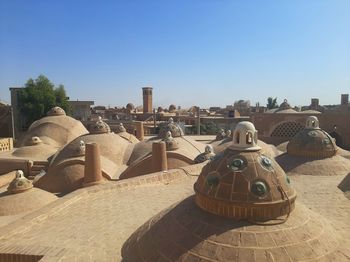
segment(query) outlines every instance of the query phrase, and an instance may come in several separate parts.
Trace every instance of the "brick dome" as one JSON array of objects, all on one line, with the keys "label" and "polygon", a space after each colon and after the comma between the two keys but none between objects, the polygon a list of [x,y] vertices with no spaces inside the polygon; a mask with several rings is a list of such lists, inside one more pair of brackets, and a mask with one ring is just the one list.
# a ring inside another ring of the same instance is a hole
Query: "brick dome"
[{"label": "brick dome", "polygon": [[287,153],[290,155],[303,157],[320,158],[324,158],[331,157],[335,155],[337,151],[337,147],[334,140],[328,133],[323,130],[319,128],[319,123],[317,117],[313,116],[309,116],[306,121],[306,127],[295,135],[290,141],[287,145]]},{"label": "brick dome", "polygon": [[[124,244],[122,250],[122,256],[125,261],[158,261],[160,258],[165,261],[299,261],[317,261],[322,257],[325,261],[344,257],[338,251],[337,237],[331,225],[319,215],[299,204],[295,206],[296,192],[290,187],[288,178],[277,163],[262,154],[258,148],[253,149],[249,144],[244,147],[239,148],[233,147],[218,155],[204,167],[194,187],[196,194],[187,198],[155,216],[134,232]],[[251,125],[247,130],[254,134],[254,130]]]},{"label": "brick dome", "polygon": [[96,134],[109,133],[112,131],[107,123],[103,121],[101,117],[99,117],[99,120],[92,125],[91,125],[89,130],[91,134]]},{"label": "brick dome", "polygon": [[61,107],[56,106],[52,108],[47,112],[47,116],[60,116],[64,115],[65,117],[66,113]]},{"label": "brick dome", "polygon": [[165,138],[168,131],[170,131],[173,138],[174,137],[179,137],[184,135],[182,128],[176,123],[175,124],[173,118],[170,118],[168,122],[168,123],[165,124],[161,126],[158,137],[159,136],[161,138]]}]

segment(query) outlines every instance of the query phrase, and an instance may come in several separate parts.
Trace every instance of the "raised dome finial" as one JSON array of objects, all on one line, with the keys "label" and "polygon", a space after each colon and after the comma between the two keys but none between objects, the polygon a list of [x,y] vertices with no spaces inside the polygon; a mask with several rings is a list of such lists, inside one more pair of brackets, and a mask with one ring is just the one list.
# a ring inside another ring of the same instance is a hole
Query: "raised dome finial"
[{"label": "raised dome finial", "polygon": [[100,116],[98,117],[98,121],[90,127],[90,133],[92,134],[109,133],[111,132],[111,130],[108,124],[104,122]]},{"label": "raised dome finial", "polygon": [[173,118],[169,118],[168,122],[169,124],[173,124],[174,122]]},{"label": "raised dome finial", "polygon": [[115,129],[115,131],[118,135],[118,133],[126,132],[126,130],[123,124],[124,123],[120,123]]},{"label": "raised dome finial", "polygon": [[243,121],[238,123],[234,131],[233,136],[233,142],[231,147],[230,148],[235,150],[248,151],[254,151],[259,150],[262,148],[257,144],[258,140],[257,135],[257,131],[252,123],[248,121]]},{"label": "raised dome finial", "polygon": [[317,117],[315,116],[309,116],[306,121],[306,125],[305,128],[308,129],[320,129],[319,126],[319,121]]},{"label": "raised dome finial", "polygon": [[32,188],[33,186],[32,182],[28,180],[28,179],[24,177],[24,174],[22,170],[17,170],[16,173],[16,177],[12,180],[7,189],[8,193],[13,194],[22,192]]},{"label": "raised dome finial", "polygon": [[35,145],[42,144],[43,143],[41,139],[39,137],[35,136],[33,136],[30,141],[30,145]]},{"label": "raised dome finial", "polygon": [[56,106],[52,108],[48,111],[47,116],[57,116],[66,115],[65,111],[60,107]]}]

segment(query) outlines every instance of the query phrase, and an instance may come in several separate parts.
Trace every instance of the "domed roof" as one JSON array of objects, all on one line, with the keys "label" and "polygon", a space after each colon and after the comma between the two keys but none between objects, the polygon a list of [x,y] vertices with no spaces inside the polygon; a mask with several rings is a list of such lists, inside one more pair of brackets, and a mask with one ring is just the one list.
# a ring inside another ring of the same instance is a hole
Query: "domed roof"
[{"label": "domed roof", "polygon": [[47,112],[47,116],[60,116],[64,115],[65,117],[66,113],[61,107],[56,106],[52,108]]},{"label": "domed roof", "polygon": [[22,171],[18,170],[15,178],[9,185],[6,192],[0,194],[0,216],[7,216],[14,215],[25,212],[35,210],[57,199],[58,198],[54,195],[40,189],[33,188],[32,182],[25,178]]},{"label": "domed roof", "polygon": [[[211,213],[227,217],[238,219],[243,219],[266,220],[275,218],[289,213],[294,206],[296,195],[295,191],[290,187],[288,178],[282,169],[273,159],[268,157],[260,152],[260,148],[256,146],[256,141],[252,140],[252,144],[248,143],[249,139],[244,138],[244,142],[233,139],[233,146],[226,149],[223,153],[216,155],[211,162],[204,167],[194,187],[196,194],[196,202],[198,206]],[[253,124],[244,123],[237,126],[233,134],[241,133],[244,129],[246,135],[250,133],[253,138],[256,131]],[[237,213],[230,211],[237,208],[245,211]]]},{"label": "domed roof", "polygon": [[204,162],[208,160],[210,160],[215,156],[213,147],[210,145],[206,145],[205,150],[205,152],[198,155],[194,160],[195,163],[200,163]]},{"label": "domed roof", "polygon": [[53,145],[44,144],[40,138],[38,137],[32,137],[32,139],[28,141],[28,145],[30,141],[30,145],[17,148],[13,151],[11,155],[18,158],[24,158],[34,160],[42,160],[42,161],[46,160],[51,156],[57,152],[57,147],[51,146]]},{"label": "domed roof", "polygon": [[135,104],[129,103],[126,105],[126,109],[130,110],[128,111],[134,110],[135,106],[133,105]]},{"label": "domed roof", "polygon": [[224,129],[220,129],[217,133],[215,140],[216,139],[218,141],[224,139],[226,136],[225,130]]},{"label": "domed roof", "polygon": [[306,127],[302,130],[297,133],[290,141],[287,145],[287,151],[289,155],[305,157],[318,158],[323,158],[335,156],[337,149],[335,142],[331,136],[326,132],[320,129],[318,119],[314,116],[309,116],[306,121]]},{"label": "domed roof", "polygon": [[91,134],[95,134],[110,133],[111,131],[110,127],[109,126],[106,122],[103,121],[101,117],[99,117],[98,121],[94,123],[94,124],[90,126],[90,130],[89,130]]},{"label": "domed roof", "polygon": [[24,174],[22,170],[18,170],[16,173],[16,175],[15,179],[12,180],[7,189],[7,191],[11,194],[19,193],[27,190],[32,188],[33,186],[31,181],[24,177]]},{"label": "domed roof", "polygon": [[157,110],[158,114],[159,113],[164,111],[163,107],[159,106]]},{"label": "domed roof", "polygon": [[182,128],[179,125],[175,123],[174,122],[173,118],[169,118],[169,119],[168,123],[164,124],[160,127],[159,135],[157,135],[161,138],[165,138],[168,131],[170,131],[172,135],[172,137],[179,137],[184,135]]},{"label": "domed roof", "polygon": [[292,108],[288,102],[287,99],[283,99],[285,100],[280,104],[279,109],[279,110],[283,110],[292,109]]},{"label": "domed roof", "polygon": [[176,109],[176,105],[172,104],[169,106],[169,111],[170,113],[175,111]]},{"label": "domed roof", "polygon": [[89,134],[81,136],[70,142],[55,154],[50,163],[47,174],[34,185],[50,192],[69,192],[76,189],[81,184],[80,181],[84,176],[85,144],[90,143],[96,143],[100,146],[101,160],[101,166],[104,177],[111,179],[117,176],[126,168],[126,164],[130,156],[135,144],[133,144],[116,134],[112,133],[100,133],[96,134]]},{"label": "domed roof", "polygon": [[[300,205],[295,205],[296,194],[284,172],[273,159],[268,158],[260,153],[260,149],[252,150],[233,150],[229,148],[224,152],[217,156],[204,167],[194,187],[196,195],[186,199],[153,217],[135,232],[124,244],[122,251],[123,258],[127,261],[155,261],[160,257],[166,260],[175,261],[260,261],[260,258],[272,261],[298,261],[302,260],[315,261],[321,257],[330,258],[337,257],[338,242],[333,229],[321,216]],[[253,133],[254,129],[249,128]]]},{"label": "domed roof", "polygon": [[114,128],[116,134],[123,132],[126,132],[126,130],[123,124],[124,123],[121,123]]},{"label": "domed roof", "polygon": [[71,117],[67,116],[58,110],[53,110],[53,109],[49,111],[47,118],[46,116],[32,123],[27,131],[18,143],[20,147],[24,146],[33,145],[32,137],[38,137],[43,143],[58,147],[62,146],[79,136],[88,133],[88,132],[81,122]]}]

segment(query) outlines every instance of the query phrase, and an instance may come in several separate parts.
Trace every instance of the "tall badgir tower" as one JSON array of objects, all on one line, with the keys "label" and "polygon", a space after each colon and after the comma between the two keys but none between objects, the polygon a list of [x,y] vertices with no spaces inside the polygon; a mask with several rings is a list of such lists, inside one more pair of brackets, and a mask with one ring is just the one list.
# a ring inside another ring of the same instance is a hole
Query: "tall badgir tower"
[{"label": "tall badgir tower", "polygon": [[144,87],[142,88],[143,92],[143,112],[144,114],[148,113],[152,113],[152,92],[153,88],[151,87]]}]

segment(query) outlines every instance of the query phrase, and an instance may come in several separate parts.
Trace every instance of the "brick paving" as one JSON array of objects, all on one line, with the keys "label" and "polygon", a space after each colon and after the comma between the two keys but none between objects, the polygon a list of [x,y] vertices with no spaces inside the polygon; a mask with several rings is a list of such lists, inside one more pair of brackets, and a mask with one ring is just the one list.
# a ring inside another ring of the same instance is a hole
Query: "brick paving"
[{"label": "brick paving", "polygon": [[[0,261],[5,261],[5,254],[18,254],[43,256],[42,261],[120,261],[121,248],[126,239],[140,226],[160,211],[181,200],[193,194],[193,184],[196,180],[196,176],[189,176],[178,170],[176,174],[169,172],[166,179],[153,176],[147,176],[78,190],[54,202],[43,208],[4,226],[0,222]],[[309,208],[327,218],[337,231],[344,237],[342,245],[350,247],[349,239],[350,227],[350,202],[337,187],[344,176],[310,176],[292,175],[291,179],[298,193],[297,201],[303,203]],[[350,252],[348,247],[346,251],[350,259]],[[187,172],[196,173],[194,169]]]}]

